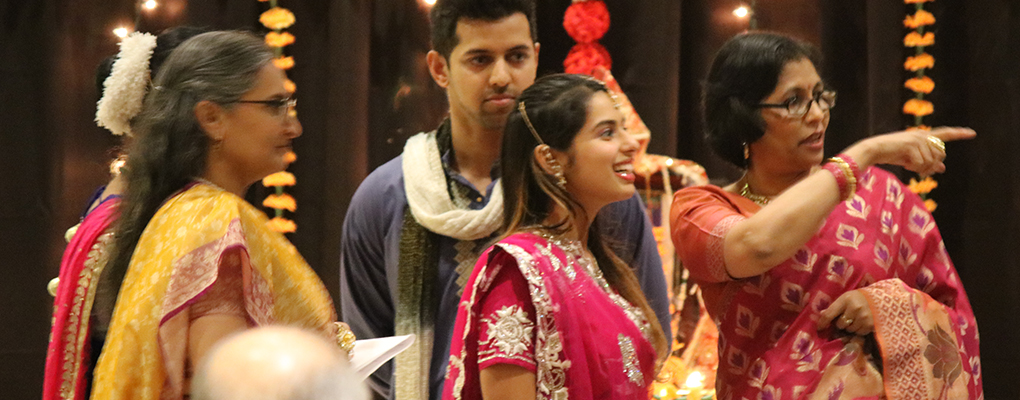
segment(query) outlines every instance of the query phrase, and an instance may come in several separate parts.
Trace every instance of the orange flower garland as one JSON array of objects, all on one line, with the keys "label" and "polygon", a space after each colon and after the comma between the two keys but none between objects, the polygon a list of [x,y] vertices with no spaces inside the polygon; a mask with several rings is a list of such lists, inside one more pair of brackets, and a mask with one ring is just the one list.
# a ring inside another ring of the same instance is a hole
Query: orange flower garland
[{"label": "orange flower garland", "polygon": [[934,87],[934,83],[932,79],[926,76],[925,76],[908,79],[903,86],[909,89],[916,93],[920,93],[929,94],[933,91]]},{"label": "orange flower garland", "polygon": [[[296,19],[293,13],[286,9],[274,6],[260,15],[259,21],[266,27],[275,31],[277,31],[288,28],[295,23]],[[275,4],[275,1],[270,2]]]},{"label": "orange flower garland", "polygon": [[[914,92],[914,97],[906,101],[903,106],[902,113],[913,116],[914,120],[912,128],[930,130],[923,123],[923,117],[934,114],[934,105],[929,101],[925,100],[925,95],[931,94],[935,87],[934,81],[926,75],[926,70],[934,67],[934,57],[925,51],[925,47],[933,45],[935,41],[934,32],[925,32],[926,27],[934,25],[936,21],[935,15],[923,9],[924,4],[934,0],[904,0],[904,4],[913,4],[913,14],[908,14],[903,22],[904,26],[911,30],[903,39],[905,47],[915,47],[915,54],[907,58],[904,64],[904,69],[914,74],[904,82],[904,87]],[[919,182],[913,178],[909,181],[908,188],[921,196],[929,212],[935,211],[937,205],[934,200],[928,198],[929,193],[938,186],[937,182],[929,176]]]},{"label": "orange flower garland", "polygon": [[[296,39],[291,33],[282,31],[295,24],[296,18],[290,10],[278,7],[277,0],[257,0],[261,2],[268,2],[270,8],[259,16],[259,21],[271,31],[265,35],[265,43],[273,49],[275,57],[272,61],[275,66],[285,71],[295,67],[294,57],[283,55],[283,48],[294,43]],[[294,175],[284,170],[266,177],[262,180],[263,186],[275,188],[275,193],[268,196],[263,202],[263,206],[274,209],[274,217],[266,224],[270,229],[282,233],[296,232],[296,224],[292,221],[283,217],[284,209],[294,213],[297,207],[296,201],[291,195],[284,193],[284,187],[296,185],[296,179]],[[296,85],[289,79],[285,79],[284,86],[288,93],[296,92]],[[297,156],[292,152],[288,152],[284,157],[284,161],[289,164],[297,160]],[[290,116],[296,116],[296,110],[289,110]]]},{"label": "orange flower garland", "polygon": [[278,57],[273,59],[273,64],[278,68],[284,70],[292,69],[295,63],[293,57],[289,56],[284,57]]},{"label": "orange flower garland", "polygon": [[934,107],[932,103],[926,100],[914,99],[910,99],[903,105],[903,112],[906,114],[913,115],[916,117],[921,117],[929,115],[934,112]]},{"label": "orange flower garland", "polygon": [[918,10],[913,16],[908,15],[904,21],[904,25],[908,28],[913,29],[923,26],[933,25],[936,21],[934,15],[926,11],[922,10]]},{"label": "orange flower garland", "polygon": [[910,32],[904,39],[904,45],[907,47],[922,47],[929,46],[934,44],[934,35],[932,32],[928,32],[922,35],[918,32]]},{"label": "orange flower garland", "polygon": [[914,56],[909,56],[904,64],[904,68],[912,72],[916,72],[920,70],[926,69],[933,68],[934,64],[934,58],[930,54],[926,53],[922,53],[918,55]]}]

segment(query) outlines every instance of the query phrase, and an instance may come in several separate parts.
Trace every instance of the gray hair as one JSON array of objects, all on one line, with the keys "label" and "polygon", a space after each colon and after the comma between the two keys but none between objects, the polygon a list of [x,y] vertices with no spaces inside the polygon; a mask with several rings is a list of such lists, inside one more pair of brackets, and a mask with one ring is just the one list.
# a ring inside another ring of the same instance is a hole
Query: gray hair
[{"label": "gray hair", "polygon": [[142,111],[132,122],[137,137],[130,150],[125,175],[127,186],[121,207],[117,238],[96,299],[97,315],[101,317],[110,315],[133,252],[144,228],[166,198],[203,174],[211,141],[198,123],[194,110],[199,101],[207,100],[229,107],[255,86],[260,70],[270,62],[274,54],[261,39],[249,33],[230,31],[214,31],[192,37],[176,48],[166,60],[154,80],[154,87],[146,95]]}]

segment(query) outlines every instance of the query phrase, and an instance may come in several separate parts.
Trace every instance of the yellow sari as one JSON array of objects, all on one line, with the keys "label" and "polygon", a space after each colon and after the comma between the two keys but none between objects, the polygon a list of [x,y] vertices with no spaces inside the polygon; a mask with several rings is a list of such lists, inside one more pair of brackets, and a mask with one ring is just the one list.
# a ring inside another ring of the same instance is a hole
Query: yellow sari
[{"label": "yellow sari", "polygon": [[222,255],[229,250],[240,250],[244,308],[250,325],[285,324],[320,332],[326,337],[335,337],[335,312],[333,304],[322,282],[286,238],[267,229],[265,215],[242,199],[217,187],[199,183],[190,186],[172,197],[158,210],[141,235],[120,291],[104,348],[97,365],[92,399],[131,399],[135,400],[182,399],[188,390],[185,386],[188,317],[189,307],[216,282]]}]

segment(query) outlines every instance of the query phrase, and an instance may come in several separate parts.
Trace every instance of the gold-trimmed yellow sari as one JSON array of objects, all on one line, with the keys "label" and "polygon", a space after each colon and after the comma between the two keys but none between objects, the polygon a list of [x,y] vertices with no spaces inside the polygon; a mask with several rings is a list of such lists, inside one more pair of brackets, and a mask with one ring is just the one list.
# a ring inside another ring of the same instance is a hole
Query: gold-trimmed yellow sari
[{"label": "gold-trimmed yellow sari", "polygon": [[187,351],[188,308],[216,282],[222,255],[240,248],[244,307],[250,325],[285,324],[320,332],[327,337],[335,337],[335,310],[329,295],[320,279],[285,237],[266,228],[267,219],[263,213],[239,197],[214,186],[197,183],[173,196],[158,210],[142,234],[132,258],[117,300],[105,345],[96,368],[92,398],[108,400],[127,399],[138,400],[181,399],[188,393],[184,383]]}]

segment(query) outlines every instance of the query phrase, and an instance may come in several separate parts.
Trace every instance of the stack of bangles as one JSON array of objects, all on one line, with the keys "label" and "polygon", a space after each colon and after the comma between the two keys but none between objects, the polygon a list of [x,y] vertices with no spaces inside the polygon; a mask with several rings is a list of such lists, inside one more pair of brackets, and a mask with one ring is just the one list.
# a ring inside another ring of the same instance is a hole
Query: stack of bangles
[{"label": "stack of bangles", "polygon": [[348,359],[353,357],[355,341],[356,341],[356,336],[346,324],[339,322],[334,322],[337,328],[337,335],[336,337],[337,345],[347,353]]},{"label": "stack of bangles", "polygon": [[856,191],[861,172],[857,164],[851,158],[844,154],[841,154],[834,157],[830,158],[823,168],[831,173],[836,180],[839,189],[840,199],[843,201],[850,200]]}]

